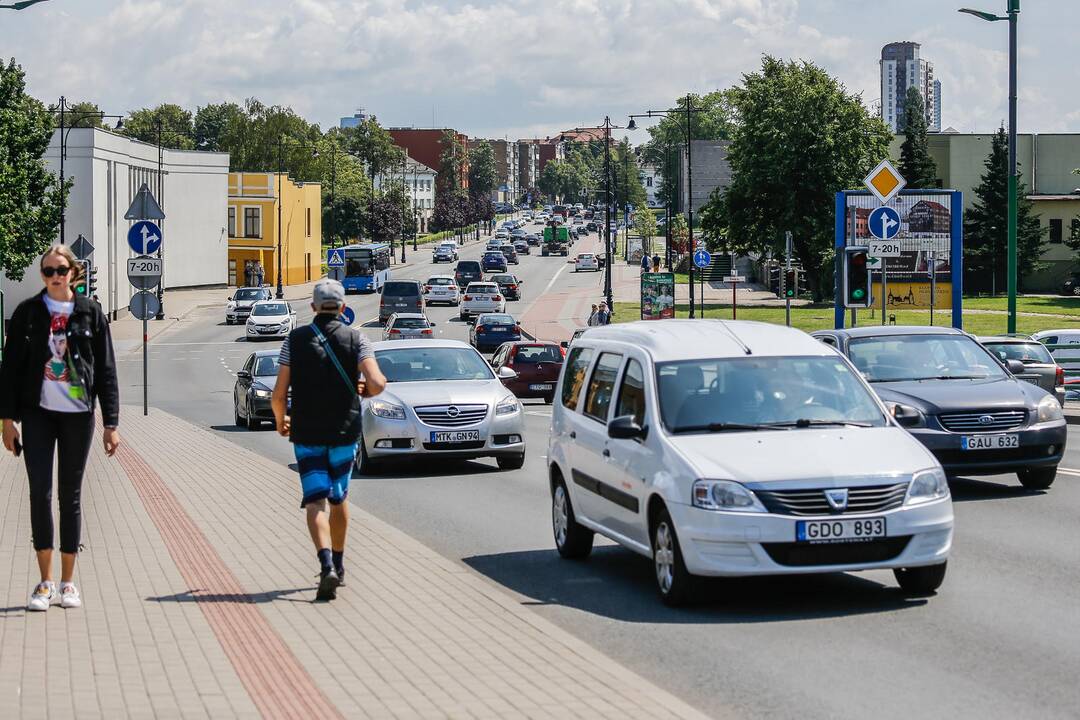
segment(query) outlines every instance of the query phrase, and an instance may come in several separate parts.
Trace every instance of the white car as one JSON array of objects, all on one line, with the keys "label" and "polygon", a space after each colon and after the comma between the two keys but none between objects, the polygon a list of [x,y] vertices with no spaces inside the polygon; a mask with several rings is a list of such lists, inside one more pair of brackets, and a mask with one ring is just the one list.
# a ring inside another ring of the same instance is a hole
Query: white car
[{"label": "white car", "polygon": [[417,313],[394,313],[388,320],[383,330],[383,341],[390,341],[425,339],[434,339],[434,323],[428,319],[425,315]]},{"label": "white car", "polygon": [[459,307],[459,318],[464,321],[483,313],[504,313],[506,308],[506,301],[497,284],[493,282],[472,282],[467,286]]},{"label": "white car", "polygon": [[282,338],[286,336],[295,328],[296,314],[287,302],[280,300],[262,300],[253,304],[246,325],[246,339],[263,338]]},{"label": "white car", "polygon": [[495,239],[509,239],[509,232],[510,232],[508,228],[503,227],[496,230],[495,235]]},{"label": "white car", "polygon": [[460,290],[453,275],[433,275],[424,283],[423,299],[428,306],[434,303],[446,303],[452,306],[457,306],[460,302]]},{"label": "white car", "polygon": [[571,344],[556,392],[548,454],[555,545],[563,557],[586,557],[597,532],[653,560],[659,595],[666,604],[679,604],[692,598],[697,576],[738,576],[845,572],[890,568],[904,591],[930,595],[943,583],[953,535],[953,511],[946,475],[935,457],[905,430],[846,358],[801,331],[772,324],[697,320],[672,320],[594,327]]},{"label": "white car", "polygon": [[592,271],[596,271],[600,270],[598,258],[592,253],[580,253],[577,257],[575,263],[575,272],[587,270]]}]

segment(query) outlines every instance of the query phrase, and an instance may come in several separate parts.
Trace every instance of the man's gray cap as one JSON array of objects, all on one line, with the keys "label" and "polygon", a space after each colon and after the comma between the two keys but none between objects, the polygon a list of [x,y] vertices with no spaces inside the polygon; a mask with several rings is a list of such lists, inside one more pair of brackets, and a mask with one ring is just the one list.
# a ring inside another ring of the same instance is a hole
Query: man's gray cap
[{"label": "man's gray cap", "polygon": [[339,306],[345,304],[345,291],[343,285],[337,280],[327,278],[319,281],[314,286],[312,303],[318,309],[335,309]]}]

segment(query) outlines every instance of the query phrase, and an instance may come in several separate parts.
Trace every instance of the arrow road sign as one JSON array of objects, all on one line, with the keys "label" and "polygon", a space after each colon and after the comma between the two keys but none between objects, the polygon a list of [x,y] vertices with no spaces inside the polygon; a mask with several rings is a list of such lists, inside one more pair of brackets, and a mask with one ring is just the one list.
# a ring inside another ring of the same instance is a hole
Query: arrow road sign
[{"label": "arrow road sign", "polygon": [[161,220],[165,218],[165,214],[151,192],[147,184],[143,183],[136,195],[131,205],[123,217],[128,220]]},{"label": "arrow road sign", "polygon": [[355,312],[350,307],[345,307],[341,314],[341,318],[343,323],[348,326],[352,325],[355,321]]},{"label": "arrow road sign", "polygon": [[344,250],[338,249],[328,251],[328,259],[327,264],[329,268],[341,268],[345,267]]},{"label": "arrow road sign", "polygon": [[871,233],[875,238],[886,240],[894,238],[899,232],[901,224],[899,214],[895,209],[885,206],[877,208],[870,213],[868,220],[868,226]]},{"label": "arrow road sign", "polygon": [[149,255],[157,252],[161,245],[162,239],[162,234],[160,229],[154,222],[142,221],[133,225],[128,232],[127,238],[129,246],[137,255]]},{"label": "arrow road sign", "polygon": [[81,233],[71,247],[71,249],[77,259],[82,260],[89,259],[94,251],[94,247]]},{"label": "arrow road sign", "polygon": [[703,249],[697,249],[693,255],[693,260],[696,267],[701,268],[707,268],[711,263],[711,256],[709,252]]}]

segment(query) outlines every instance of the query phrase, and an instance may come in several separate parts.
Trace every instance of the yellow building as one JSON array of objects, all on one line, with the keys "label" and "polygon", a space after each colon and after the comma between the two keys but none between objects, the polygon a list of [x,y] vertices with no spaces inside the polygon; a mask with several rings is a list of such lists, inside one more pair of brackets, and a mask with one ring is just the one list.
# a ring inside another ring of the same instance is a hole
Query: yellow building
[{"label": "yellow building", "polygon": [[257,274],[262,269],[262,282],[273,286],[277,284],[279,237],[278,233],[279,187],[281,200],[281,222],[280,245],[282,250],[281,271],[284,285],[300,284],[318,279],[321,266],[321,188],[319,183],[296,183],[285,175],[280,176],[276,173],[229,173],[228,232],[229,240],[228,263],[228,282],[230,286],[250,285],[256,282]]}]

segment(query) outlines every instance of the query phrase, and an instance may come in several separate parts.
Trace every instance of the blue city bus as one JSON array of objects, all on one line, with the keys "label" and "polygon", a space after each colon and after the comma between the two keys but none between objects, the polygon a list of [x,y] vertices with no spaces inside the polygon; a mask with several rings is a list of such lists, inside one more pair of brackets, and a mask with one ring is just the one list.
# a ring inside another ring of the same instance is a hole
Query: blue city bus
[{"label": "blue city bus", "polygon": [[390,261],[391,248],[389,244],[381,243],[350,245],[343,248],[345,255],[345,266],[341,281],[346,291],[367,292],[376,292],[391,278]]}]

